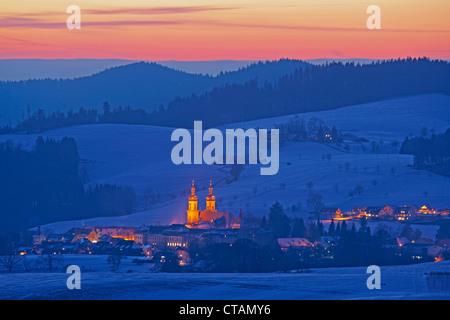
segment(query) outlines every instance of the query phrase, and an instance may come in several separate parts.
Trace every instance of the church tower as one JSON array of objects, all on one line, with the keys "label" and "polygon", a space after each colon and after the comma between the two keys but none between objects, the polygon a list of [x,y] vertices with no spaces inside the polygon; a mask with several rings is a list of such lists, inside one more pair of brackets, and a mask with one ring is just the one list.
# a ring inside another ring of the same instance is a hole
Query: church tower
[{"label": "church tower", "polygon": [[206,210],[215,212],[216,211],[215,206],[215,197],[213,194],[212,180],[211,182],[210,180],[209,194],[206,198]]},{"label": "church tower", "polygon": [[197,224],[199,221],[198,199],[198,198],[195,194],[195,190],[194,181],[192,181],[191,194],[188,199],[189,204],[187,212],[187,224],[190,225]]}]

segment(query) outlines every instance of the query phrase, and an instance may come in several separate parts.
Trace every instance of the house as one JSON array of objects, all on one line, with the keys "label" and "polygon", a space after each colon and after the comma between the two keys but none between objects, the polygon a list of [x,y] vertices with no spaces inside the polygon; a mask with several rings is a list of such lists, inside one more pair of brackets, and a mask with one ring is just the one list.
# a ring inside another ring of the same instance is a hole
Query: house
[{"label": "house", "polygon": [[75,249],[77,254],[92,254],[93,245],[91,241],[90,240],[86,238],[83,238],[76,242],[76,249]]},{"label": "house", "polygon": [[[134,241],[139,244],[143,245],[146,241],[146,236],[148,233],[148,227],[144,225],[136,229],[134,236]],[[105,234],[104,236],[106,236]]]},{"label": "house", "polygon": [[425,244],[409,243],[405,243],[401,248],[401,250],[402,254],[412,259],[416,260],[431,261],[431,258],[428,253],[433,253],[435,249],[430,249],[432,245]]},{"label": "house", "polygon": [[398,237],[397,236],[396,241],[399,247],[401,247],[408,243],[410,243],[409,239],[405,237]]},{"label": "house", "polygon": [[160,252],[161,250],[151,245],[146,245],[142,247],[142,253],[145,257],[152,258],[154,257],[156,253]]},{"label": "house", "polygon": [[101,239],[104,239],[106,236],[110,238],[118,238],[128,240],[134,240],[134,235],[137,228],[135,227],[114,226],[110,226],[106,227],[92,227],[72,228],[65,234],[73,236],[72,242],[76,242],[84,238],[88,239],[93,243],[95,243]]},{"label": "house", "polygon": [[430,207],[428,207],[425,205],[421,206],[417,212],[417,213],[421,215],[437,215],[438,213],[438,211],[437,210]]},{"label": "house", "polygon": [[219,243],[226,244],[233,244],[238,238],[237,232],[233,230],[223,230],[214,229],[203,232],[199,237],[200,243],[203,245],[214,243],[219,244]]},{"label": "house", "polygon": [[237,217],[231,216],[231,223],[230,227],[233,229],[239,229],[241,228],[242,218],[242,210],[240,210],[239,213],[239,217]]},{"label": "house", "polygon": [[78,245],[76,244],[63,244],[60,248],[60,252],[58,253],[71,254],[76,253],[77,251]]},{"label": "house", "polygon": [[100,237],[104,235],[107,235],[113,238],[120,238],[126,240],[130,240],[134,241],[135,239],[134,240],[135,233],[137,229],[136,227],[120,226],[109,226],[105,227],[96,227],[94,228],[97,235]]},{"label": "house", "polygon": [[392,207],[385,205],[387,206],[382,207],[382,209],[379,213],[379,215],[382,219],[383,218],[393,217],[394,211]]},{"label": "house", "polygon": [[342,219],[342,216],[343,218],[342,211],[338,208],[322,208],[320,212],[320,220]]},{"label": "house", "polygon": [[161,235],[164,230],[168,228],[168,226],[149,226],[143,225],[141,226],[135,230],[134,235],[135,240],[134,240],[137,244],[144,245],[149,244],[156,245],[154,239],[150,239],[148,235]]},{"label": "house", "polygon": [[318,129],[310,138],[315,141],[324,142],[332,142],[333,140],[333,132],[326,126],[320,126]]},{"label": "house", "polygon": [[385,207],[368,207],[365,211],[365,215],[367,219],[380,219],[385,218],[392,217],[394,212],[392,208],[388,206],[383,206]]},{"label": "house", "polygon": [[112,250],[123,255],[132,256],[141,256],[143,253],[142,247],[131,240],[128,240],[120,239],[116,245],[114,246]]},{"label": "house", "polygon": [[427,250],[427,255],[435,259],[435,260],[441,255],[443,248],[437,245],[431,245]]},{"label": "house", "polygon": [[416,212],[415,207],[411,206],[406,206],[406,205],[402,207],[396,207],[394,210],[393,215],[394,213],[394,218],[399,221],[405,221],[409,220],[415,216]]},{"label": "house", "polygon": [[165,263],[170,263],[176,261],[178,261],[176,256],[175,255],[172,251],[158,251],[153,257],[153,262],[158,263],[164,264]]},{"label": "house", "polygon": [[366,218],[366,216],[367,208],[364,206],[360,208],[355,207],[357,211],[355,212],[356,214],[356,218]]},{"label": "house", "polygon": [[32,240],[33,246],[37,247],[42,245],[43,242],[46,241],[46,236],[44,234],[40,233],[39,233],[35,235],[34,234]]},{"label": "house", "polygon": [[201,260],[199,261],[193,265],[193,271],[198,272],[207,272],[213,270],[215,265],[214,261],[210,260]]},{"label": "house", "polygon": [[73,238],[73,235],[67,234],[51,234],[47,236],[46,241],[49,242],[71,242]]},{"label": "house", "polygon": [[140,244],[141,238],[141,233],[143,238],[144,236],[143,244],[147,245],[148,244],[160,248],[165,248],[188,247],[191,236],[191,233],[189,228],[182,224],[174,224],[170,226],[160,227],[150,227],[145,230],[143,228],[139,228],[137,233],[139,240],[138,244]]},{"label": "house", "polygon": [[326,236],[321,236],[320,239],[321,240],[317,243],[323,244],[321,245],[325,247],[332,246],[336,245],[336,239],[334,237]]},{"label": "house", "polygon": [[349,212],[349,216],[353,218],[358,217],[359,217],[361,210],[362,209],[360,209],[356,206]]},{"label": "house", "polygon": [[437,242],[437,245],[443,248],[445,248],[450,249],[450,239],[442,239]]},{"label": "house", "polygon": [[44,254],[56,254],[61,252],[61,248],[63,247],[64,243],[60,241],[47,241],[45,242],[44,242],[41,248],[41,252]]},{"label": "house", "polygon": [[282,250],[287,250],[296,247],[312,247],[313,245],[308,239],[304,238],[278,238],[277,241],[279,245]]},{"label": "house", "polygon": [[380,216],[380,212],[382,211],[382,207],[367,207],[366,214],[366,218],[369,219],[378,219]]},{"label": "house", "polygon": [[89,239],[89,241],[94,243],[98,241],[98,236],[94,229],[95,228],[88,228],[82,227],[84,228],[73,228],[69,230],[66,234],[72,236],[72,243],[75,243],[84,238]]},{"label": "house", "polygon": [[188,265],[191,263],[191,259],[189,254],[187,250],[179,248],[181,249],[175,249],[174,253],[178,260],[179,265],[182,266]]},{"label": "house", "polygon": [[[111,242],[98,239],[100,240],[93,244],[92,244],[91,248],[91,252],[94,254],[110,254],[113,248],[113,246]],[[102,238],[104,237],[106,236],[102,236]]]},{"label": "house", "polygon": [[19,255],[24,255],[29,254],[33,252],[33,248],[31,247],[20,247],[16,248],[13,252],[14,254]]}]

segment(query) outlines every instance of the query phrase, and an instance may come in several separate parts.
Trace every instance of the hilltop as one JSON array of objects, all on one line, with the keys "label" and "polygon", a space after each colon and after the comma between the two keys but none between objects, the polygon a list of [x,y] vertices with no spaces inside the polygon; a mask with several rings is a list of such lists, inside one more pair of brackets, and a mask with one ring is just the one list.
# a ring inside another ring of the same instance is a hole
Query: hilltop
[{"label": "hilltop", "polygon": [[177,70],[155,63],[139,62],[113,67],[89,76],[81,77],[74,79],[37,79],[33,80],[0,82],[0,103],[2,107],[0,113],[0,124],[11,120],[12,124],[39,109],[47,113],[57,111],[66,112],[70,110],[77,110],[81,107],[100,110],[104,101],[108,101],[113,107],[124,106],[129,106],[149,111],[157,110],[160,106],[168,103],[176,97],[187,96],[194,93],[200,94],[219,86],[227,84],[241,84],[254,79],[263,85],[265,81],[272,82],[284,75],[289,74],[300,68],[304,68],[311,65],[299,60],[280,60],[255,63],[235,71],[225,72],[214,77],[209,75],[193,74]]}]

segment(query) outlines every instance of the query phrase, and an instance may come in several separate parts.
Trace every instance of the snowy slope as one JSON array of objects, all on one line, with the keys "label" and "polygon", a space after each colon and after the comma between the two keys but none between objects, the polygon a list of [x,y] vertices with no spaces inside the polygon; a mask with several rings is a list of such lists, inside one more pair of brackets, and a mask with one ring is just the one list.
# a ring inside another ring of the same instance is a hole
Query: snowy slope
[{"label": "snowy slope", "polygon": [[[247,165],[239,180],[228,185],[224,181],[226,175],[223,166],[191,165],[174,165],[170,158],[171,150],[175,143],[170,141],[171,128],[131,125],[88,125],[65,128],[46,132],[42,136],[56,138],[71,136],[76,139],[81,157],[92,181],[132,185],[135,189],[142,210],[142,195],[150,188],[168,199],[152,208],[129,216],[56,223],[46,227],[56,232],[62,232],[75,225],[127,225],[185,223],[186,196],[182,196],[183,192],[188,194],[192,178],[196,180],[200,207],[205,208],[204,199],[210,179],[215,183],[218,210],[229,210],[236,215],[241,207],[245,213],[260,216],[267,213],[269,207],[277,200],[287,207],[300,204],[303,213],[307,213],[306,202],[308,191],[306,184],[313,181],[312,191],[320,193],[326,206],[337,206],[345,210],[355,206],[394,205],[431,203],[435,207],[450,207],[450,178],[412,169],[408,165],[412,163],[412,156],[393,154],[387,147],[384,154],[360,153],[356,144],[351,144],[351,153],[342,152],[328,146],[310,142],[289,143],[280,148],[280,168],[278,174],[271,176],[260,176],[260,165]],[[377,142],[383,140],[387,146],[391,140],[396,139],[401,142],[410,133],[419,134],[422,127],[435,128],[437,134],[450,126],[450,97],[436,94],[408,97],[327,111],[298,115],[306,119],[313,115],[320,117],[328,125]],[[260,120],[228,126],[236,128],[272,128],[273,124],[287,121],[291,116]],[[31,147],[37,135],[0,136],[0,141],[11,139]],[[365,189],[362,193],[352,198],[347,197],[348,192],[359,184]],[[327,153],[331,154],[331,160],[321,159]],[[299,212],[287,212],[292,216]],[[348,162],[349,171],[344,169]],[[395,175],[390,171],[395,167]]]},{"label": "snowy slope", "polygon": [[[386,142],[397,139],[401,142],[408,134],[419,135],[423,127],[430,129],[434,128],[437,133],[441,132],[450,127],[450,97],[442,94],[426,94],[422,95],[412,96],[358,105],[350,106],[333,110],[300,114],[298,116],[306,120],[313,116],[321,118],[330,126],[335,126],[339,129],[376,141],[383,140]],[[257,120],[235,125],[245,127],[255,127],[257,126],[269,128],[275,123],[282,123],[287,121],[293,116],[285,116],[261,120]]]}]

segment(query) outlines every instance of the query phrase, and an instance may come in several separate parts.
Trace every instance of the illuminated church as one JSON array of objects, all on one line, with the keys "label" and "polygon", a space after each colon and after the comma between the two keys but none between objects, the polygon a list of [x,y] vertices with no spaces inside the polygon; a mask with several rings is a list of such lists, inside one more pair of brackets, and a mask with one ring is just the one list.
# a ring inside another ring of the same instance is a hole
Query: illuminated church
[{"label": "illuminated church", "polygon": [[213,194],[212,182],[210,181],[209,193],[206,197],[206,210],[201,211],[198,205],[198,198],[195,194],[195,186],[193,180],[191,190],[191,194],[188,198],[189,205],[187,212],[187,222],[186,226],[190,228],[202,228],[233,229],[240,228],[242,216],[241,212],[239,213],[239,217],[235,217],[229,212],[221,212],[216,210],[215,201],[215,197]]}]

